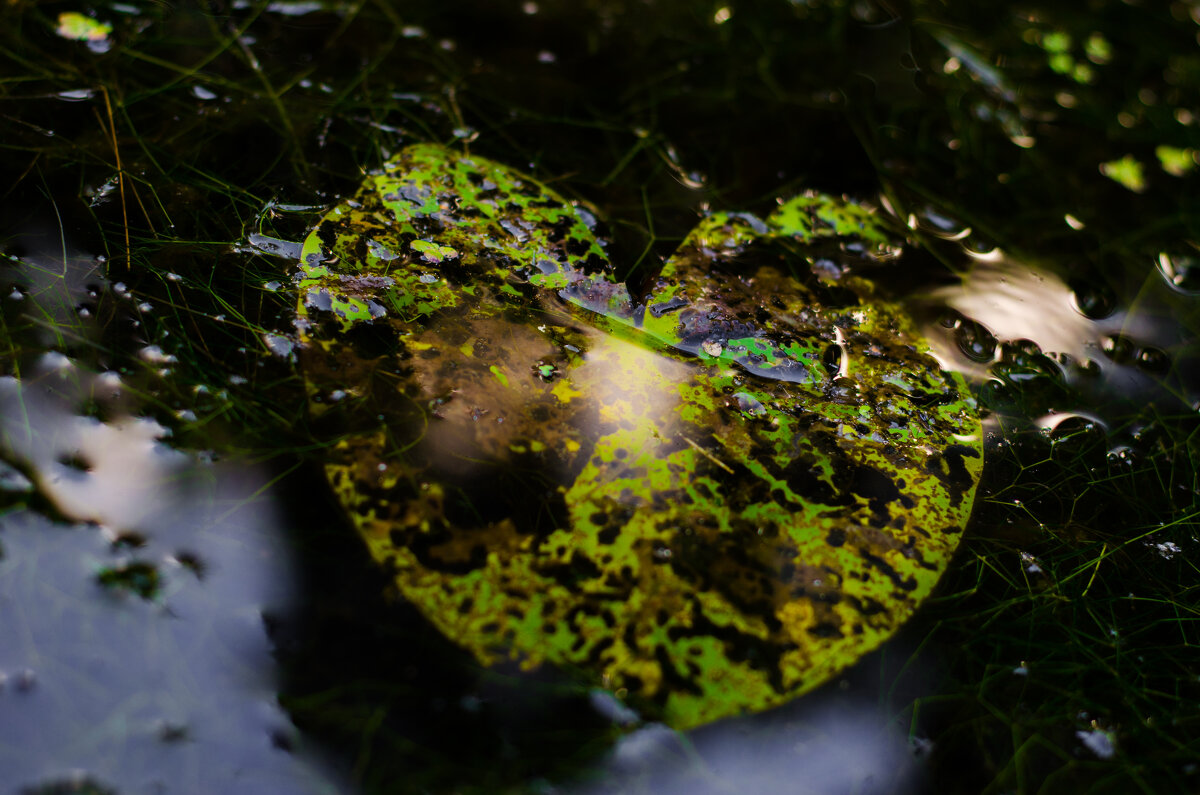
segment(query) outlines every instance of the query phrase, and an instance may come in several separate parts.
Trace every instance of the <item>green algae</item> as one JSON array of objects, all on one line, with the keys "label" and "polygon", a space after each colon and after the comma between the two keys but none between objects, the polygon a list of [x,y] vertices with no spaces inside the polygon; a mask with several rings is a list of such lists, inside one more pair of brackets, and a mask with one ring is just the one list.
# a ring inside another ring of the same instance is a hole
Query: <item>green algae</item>
[{"label": "green algae", "polygon": [[847,268],[894,258],[899,250],[881,222],[862,205],[813,193],[785,202],[764,221],[750,214],[716,213],[702,220],[638,299],[616,280],[587,211],[513,169],[430,144],[408,147],[323,218],[304,243],[300,276],[301,361],[314,399],[336,392],[370,393],[371,416],[329,452],[325,473],[377,561],[394,573],[397,589],[442,631],[487,665],[509,658],[529,669],[545,663],[575,670],[678,729],[776,705],[815,687],[887,639],[929,594],[949,562],[970,512],[982,454],[979,420],[961,379],[940,369],[909,319]]}]

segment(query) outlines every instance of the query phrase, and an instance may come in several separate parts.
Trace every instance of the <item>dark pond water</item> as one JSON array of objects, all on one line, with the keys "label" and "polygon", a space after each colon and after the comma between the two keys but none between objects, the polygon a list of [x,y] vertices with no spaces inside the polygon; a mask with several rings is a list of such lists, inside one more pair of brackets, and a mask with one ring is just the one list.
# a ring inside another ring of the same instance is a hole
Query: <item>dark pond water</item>
[{"label": "dark pond water", "polygon": [[[396,792],[1193,792],[1200,786],[1200,654],[1197,649],[1200,263],[1200,6],[1186,2],[991,3],[877,2],[387,2],[15,3],[0,13],[0,588],[0,791],[17,793]],[[781,708],[677,733],[563,672],[480,666],[393,593],[331,494],[320,465],[337,428],[312,416],[294,355],[297,245],[325,211],[406,144],[446,143],[531,173],[595,214],[618,274],[636,293],[708,210],[763,213],[807,188],[859,198],[884,214],[907,242],[902,260],[868,275],[921,322],[940,362],[967,375],[985,415],[986,461],[973,519],[936,592],[891,640],[822,687]]]}]

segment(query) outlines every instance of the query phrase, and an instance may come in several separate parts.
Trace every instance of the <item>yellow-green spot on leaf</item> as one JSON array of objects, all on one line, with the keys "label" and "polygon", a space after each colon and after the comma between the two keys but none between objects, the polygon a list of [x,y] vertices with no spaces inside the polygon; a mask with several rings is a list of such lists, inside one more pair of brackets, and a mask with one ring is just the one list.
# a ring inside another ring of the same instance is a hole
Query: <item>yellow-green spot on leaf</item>
[{"label": "yellow-green spot on leaf", "polygon": [[[327,452],[326,475],[374,558],[393,572],[397,589],[436,627],[487,665],[511,659],[527,670],[548,663],[620,694],[642,713],[680,729],[784,703],[824,682],[889,637],[928,595],[950,559],[971,510],[982,455],[980,418],[960,376],[941,371],[911,319],[853,270],[899,257],[899,244],[877,213],[852,201],[811,193],[783,202],[765,220],[745,212],[706,215],[665,264],[642,303],[617,280],[583,213],[545,185],[504,166],[431,144],[406,148],[319,222],[302,249],[298,358],[314,395],[355,387],[365,430],[343,438]],[[832,290],[828,274],[808,272],[810,243],[847,270]],[[430,282],[426,252],[456,252],[456,265]],[[365,305],[349,334],[334,300]],[[379,250],[422,254],[388,259]]]},{"label": "yellow-green spot on leaf", "polygon": [[422,259],[426,262],[435,264],[451,258],[457,257],[458,253],[454,248],[447,246],[424,240],[415,240],[409,245],[420,254]]},{"label": "yellow-green spot on leaf", "polygon": [[1139,193],[1145,190],[1146,186],[1143,164],[1131,155],[1127,154],[1123,158],[1100,164],[1100,172],[1130,190]]},{"label": "yellow-green spot on leaf", "polygon": [[1155,153],[1160,162],[1162,169],[1173,176],[1182,176],[1196,167],[1196,151],[1189,148],[1185,149],[1163,145],[1155,148]]},{"label": "yellow-green spot on leaf", "polygon": [[63,12],[58,15],[56,32],[61,37],[69,40],[91,42],[104,42],[112,32],[112,26],[78,12]]}]

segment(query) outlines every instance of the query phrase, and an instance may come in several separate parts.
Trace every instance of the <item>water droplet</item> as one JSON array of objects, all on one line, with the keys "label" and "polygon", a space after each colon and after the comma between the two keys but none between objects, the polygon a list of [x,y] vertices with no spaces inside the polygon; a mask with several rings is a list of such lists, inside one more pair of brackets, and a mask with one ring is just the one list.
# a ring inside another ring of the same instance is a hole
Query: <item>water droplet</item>
[{"label": "water droplet", "polygon": [[1071,285],[1073,291],[1072,296],[1076,309],[1085,317],[1094,320],[1102,319],[1111,315],[1115,308],[1115,298],[1108,288],[1090,281],[1084,282],[1076,282]]},{"label": "water droplet", "polygon": [[986,327],[975,321],[964,318],[955,331],[955,340],[961,352],[973,361],[982,363],[992,361],[996,354],[997,340]]},{"label": "water droplet", "polygon": [[822,363],[828,373],[832,376],[838,375],[841,369],[843,354],[841,346],[837,345],[829,345],[824,350],[822,356]]},{"label": "water droplet", "polygon": [[1165,253],[1160,253],[1157,261],[1158,269],[1169,286],[1176,291],[1186,294],[1195,294],[1200,293],[1200,258],[1187,254],[1172,255]]},{"label": "water droplet", "polygon": [[67,101],[74,102],[89,99],[95,94],[91,89],[81,88],[82,89],[67,90],[59,92],[55,95],[60,99]]},{"label": "water droplet", "polygon": [[1109,359],[1118,364],[1129,364],[1133,362],[1138,350],[1137,346],[1126,336],[1119,334],[1104,336],[1100,341],[1100,349]]},{"label": "water droplet", "polygon": [[733,396],[741,411],[752,416],[761,416],[766,413],[766,409],[758,399],[746,392],[736,392]]},{"label": "water droplet", "polygon": [[1136,361],[1138,367],[1145,371],[1156,374],[1163,374],[1169,369],[1170,359],[1165,351],[1152,346],[1144,346],[1137,352]]}]

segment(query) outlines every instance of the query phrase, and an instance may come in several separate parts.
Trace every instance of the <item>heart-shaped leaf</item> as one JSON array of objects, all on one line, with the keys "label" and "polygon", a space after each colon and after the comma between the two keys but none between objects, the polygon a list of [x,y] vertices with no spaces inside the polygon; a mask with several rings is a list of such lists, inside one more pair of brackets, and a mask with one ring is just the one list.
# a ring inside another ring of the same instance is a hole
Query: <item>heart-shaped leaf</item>
[{"label": "heart-shaped leaf", "polygon": [[960,377],[942,372],[905,313],[876,296],[852,266],[898,256],[884,225],[863,206],[814,193],[785,202],[766,220],[747,214],[715,214],[701,220],[641,298],[616,281],[589,212],[515,170],[430,144],[405,149],[320,222],[304,244],[300,280],[301,361],[319,414],[336,398],[343,431],[325,459],[329,480],[375,558],[394,573],[398,590],[446,634],[486,664],[502,658],[573,669],[680,729],[778,704],[816,686],[878,645],[908,618],[945,569],[969,515],[982,456],[980,422]]}]

